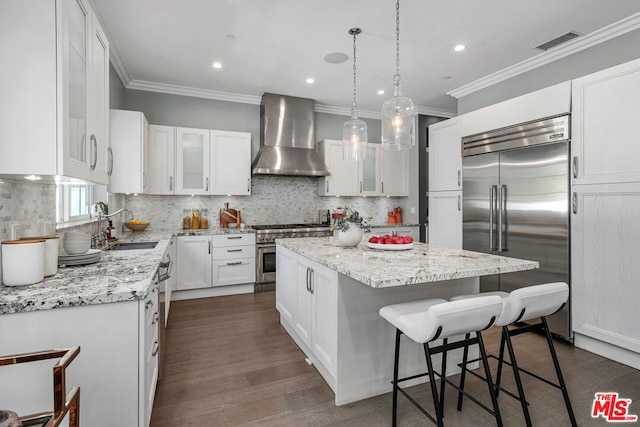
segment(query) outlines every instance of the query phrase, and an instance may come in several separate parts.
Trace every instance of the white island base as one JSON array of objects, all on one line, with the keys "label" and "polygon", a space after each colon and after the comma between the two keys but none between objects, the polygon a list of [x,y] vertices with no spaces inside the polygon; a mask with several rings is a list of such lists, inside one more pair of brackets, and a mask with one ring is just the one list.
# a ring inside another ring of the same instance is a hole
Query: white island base
[{"label": "white island base", "polygon": [[[368,248],[364,242],[355,248],[336,247],[331,238],[301,238],[297,239],[278,239],[277,244],[276,291],[276,307],[280,313],[280,322],[334,391],[336,405],[342,405],[391,391],[396,329],[378,315],[379,309],[387,305],[431,298],[449,298],[456,295],[477,293],[479,289],[479,276],[538,268],[538,262],[521,260],[417,243],[408,251],[379,251]],[[422,374],[427,370],[423,347],[403,336],[401,343],[400,377]],[[458,364],[462,357],[462,348],[447,353],[447,376],[459,372]],[[428,377],[421,377],[413,380],[415,384],[426,381]],[[439,356],[434,358],[434,363],[440,364]]]}]

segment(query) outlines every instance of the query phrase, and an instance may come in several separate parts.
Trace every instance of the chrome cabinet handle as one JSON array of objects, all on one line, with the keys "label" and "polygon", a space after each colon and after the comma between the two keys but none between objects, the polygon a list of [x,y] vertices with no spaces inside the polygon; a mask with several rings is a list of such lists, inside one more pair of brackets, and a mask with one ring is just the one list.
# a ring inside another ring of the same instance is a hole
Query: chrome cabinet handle
[{"label": "chrome cabinet handle", "polygon": [[457,207],[458,211],[461,211],[461,197],[459,194],[457,197]]},{"label": "chrome cabinet handle", "polygon": [[211,254],[211,241],[209,241],[208,244],[208,254]]},{"label": "chrome cabinet handle", "polygon": [[363,183],[364,182],[360,181],[360,193],[364,192],[363,191]]},{"label": "chrome cabinet handle", "polygon": [[230,266],[241,265],[242,263],[242,261],[237,261],[239,262],[228,262],[227,265]]},{"label": "chrome cabinet handle", "polygon": [[109,160],[109,166],[107,174],[110,176],[112,175],[114,162],[113,153],[112,149],[110,146],[106,149],[108,150]]},{"label": "chrome cabinet handle", "polygon": [[384,194],[384,183],[382,180],[381,185],[381,194]]},{"label": "chrome cabinet handle", "polygon": [[95,136],[96,135],[91,135],[90,140],[92,144],[92,162],[90,166],[90,170],[94,171],[97,165],[98,151],[97,140]]},{"label": "chrome cabinet handle", "polygon": [[241,249],[228,249],[227,252],[240,252],[243,250]]},{"label": "chrome cabinet handle", "polygon": [[146,174],[147,173],[143,172],[142,177],[142,185],[143,191],[146,187]]},{"label": "chrome cabinet handle", "polygon": [[329,182],[328,180],[324,181],[326,182],[326,193],[329,193]]},{"label": "chrome cabinet handle", "polygon": [[310,268],[310,292],[313,296],[314,292],[314,281],[313,283],[314,270]]},{"label": "chrome cabinet handle", "polygon": [[499,235],[499,252],[503,252],[508,251],[507,242],[507,229],[506,231],[507,223],[506,213],[507,207],[507,185],[501,185],[499,195],[500,199],[499,204],[499,210],[500,210],[498,219]]},{"label": "chrome cabinet handle", "polygon": [[251,192],[250,191],[250,178],[247,178],[247,193]]},{"label": "chrome cabinet handle", "polygon": [[306,288],[309,293],[310,291],[310,284],[309,286],[310,281],[309,277],[310,273],[310,271],[309,267],[307,267],[306,272]]},{"label": "chrome cabinet handle", "polygon": [[461,171],[460,168],[457,172],[457,184],[459,188],[461,185]]},{"label": "chrome cabinet handle", "polygon": [[170,178],[169,186],[169,190],[172,191],[173,191],[173,176],[168,177]]},{"label": "chrome cabinet handle", "polygon": [[154,349],[152,353],[153,358],[154,357],[158,354],[159,350],[159,345],[157,339],[154,343]]},{"label": "chrome cabinet handle", "polygon": [[577,209],[578,211],[577,204],[577,193],[575,192],[573,192],[572,197],[572,210],[573,214],[577,214]]},{"label": "chrome cabinet handle", "polygon": [[209,189],[209,177],[207,177],[206,180],[206,186],[205,191],[207,191],[208,193]]},{"label": "chrome cabinet handle", "polygon": [[227,236],[227,239],[242,239],[242,236]]},{"label": "chrome cabinet handle", "polygon": [[489,246],[491,251],[497,251],[497,246],[495,243],[494,228],[495,230],[495,212],[497,208],[497,196],[496,198],[497,190],[497,185],[490,185],[490,195],[489,224]]},{"label": "chrome cabinet handle", "polygon": [[578,156],[574,156],[573,159],[572,163],[573,171],[573,178],[578,178]]}]

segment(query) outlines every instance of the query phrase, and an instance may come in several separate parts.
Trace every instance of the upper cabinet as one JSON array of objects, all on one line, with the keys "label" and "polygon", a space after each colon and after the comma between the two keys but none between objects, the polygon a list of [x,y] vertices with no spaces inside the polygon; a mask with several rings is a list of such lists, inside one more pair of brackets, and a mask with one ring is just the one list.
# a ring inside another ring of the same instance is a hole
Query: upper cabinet
[{"label": "upper cabinet", "polygon": [[110,193],[142,193],[147,192],[149,161],[149,125],[143,113],[137,111],[115,110],[111,109],[110,114],[110,145],[113,158],[113,165],[108,188]]},{"label": "upper cabinet", "polygon": [[318,195],[323,196],[408,196],[408,190],[409,184],[408,179],[409,159],[408,152],[404,151],[393,152],[381,150],[381,144],[368,144],[367,151],[367,158],[357,162],[350,160],[343,160],[342,147],[342,140],[324,140],[319,142],[318,147],[331,174],[318,179]]},{"label": "upper cabinet", "polygon": [[3,96],[0,106],[4,126],[0,127],[0,140],[7,142],[0,145],[0,170],[6,175],[25,175],[64,176],[107,185],[110,165],[109,146],[108,96],[109,92],[109,43],[88,3],[83,0],[65,0],[33,3],[16,0],[3,1],[3,12],[0,17],[0,55],[10,60],[5,64],[0,86]]},{"label": "upper cabinet", "polygon": [[589,75],[573,81],[572,144],[572,171],[574,184],[583,184],[636,182],[640,180],[640,119],[640,60],[636,60]]},{"label": "upper cabinet", "polygon": [[451,191],[462,190],[462,162],[461,139],[460,131],[458,125],[458,118],[456,117],[429,126],[429,191]]},{"label": "upper cabinet", "polygon": [[150,125],[149,138],[149,162],[151,166],[147,172],[147,183],[145,192],[149,194],[166,195],[170,195],[175,193],[175,154],[176,128],[171,126],[154,125]]},{"label": "upper cabinet", "polygon": [[244,132],[234,132],[185,128],[176,128],[176,194],[227,195],[249,195],[251,180],[251,134]]}]

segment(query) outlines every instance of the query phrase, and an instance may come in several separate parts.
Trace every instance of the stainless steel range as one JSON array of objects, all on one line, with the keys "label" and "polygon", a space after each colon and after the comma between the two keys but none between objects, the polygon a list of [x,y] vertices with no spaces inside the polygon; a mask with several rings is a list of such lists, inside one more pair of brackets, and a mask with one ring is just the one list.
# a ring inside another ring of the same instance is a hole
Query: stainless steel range
[{"label": "stainless steel range", "polygon": [[255,292],[275,290],[276,272],[276,249],[275,240],[281,238],[312,237],[320,237],[332,235],[328,224],[289,224],[267,225],[256,225],[251,227],[256,231],[256,277]]}]

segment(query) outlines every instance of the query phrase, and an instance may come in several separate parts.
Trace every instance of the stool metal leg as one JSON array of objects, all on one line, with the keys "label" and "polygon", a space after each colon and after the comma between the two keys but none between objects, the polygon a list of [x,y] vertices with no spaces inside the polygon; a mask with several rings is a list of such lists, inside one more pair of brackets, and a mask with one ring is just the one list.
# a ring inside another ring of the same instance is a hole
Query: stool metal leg
[{"label": "stool metal leg", "polygon": [[491,374],[483,339],[481,332],[477,331],[476,334],[477,336],[479,349],[481,354],[481,358],[485,373],[488,387],[492,403],[497,425],[498,427],[502,427],[503,425],[499,408],[495,391],[495,387],[491,378]]},{"label": "stool metal leg", "polygon": [[447,352],[446,347],[448,342],[448,338],[443,338],[443,351],[441,355],[442,359],[441,366],[440,392],[440,401],[441,413],[444,414],[444,402],[445,388],[446,380],[445,382],[446,370]]},{"label": "stool metal leg", "polygon": [[[505,342],[506,340],[504,333],[505,326],[502,331],[499,351],[498,364],[495,384],[496,386],[496,396],[498,396],[500,389],[499,389],[501,381],[502,376],[502,372],[504,357]],[[508,328],[507,331],[508,333]]]},{"label": "stool metal leg", "polygon": [[398,329],[396,329],[395,351],[394,362],[393,387],[392,413],[392,426],[396,427],[397,423],[397,408],[398,386],[398,379],[399,361],[400,339],[402,332]]},{"label": "stool metal leg", "polygon": [[[463,351],[462,367],[459,387],[457,409],[459,411],[461,411],[462,407],[463,395],[464,397],[462,390],[464,389],[464,385],[466,374],[466,366],[468,358],[469,345],[465,344]],[[465,335],[465,340],[467,343],[470,338],[470,333],[465,334]]]},{"label": "stool metal leg", "polygon": [[428,368],[428,372],[432,395],[435,409],[436,413],[437,425],[439,426],[443,426],[443,417],[441,409],[440,400],[438,397],[437,387],[435,382],[435,378],[432,360],[428,342],[425,342],[423,345],[427,364]]},{"label": "stool metal leg", "polygon": [[557,356],[555,350],[552,338],[547,323],[546,317],[542,316],[541,319],[543,326],[544,326],[545,334],[557,376],[562,393],[565,403],[570,420],[572,426],[577,426],[577,422],[572,408],[568,394],[567,388],[563,377],[561,371]]},{"label": "stool metal leg", "polygon": [[502,367],[503,357],[503,346],[502,341],[506,342],[516,384],[521,405],[527,427],[532,427],[532,421],[528,409],[528,405],[525,396],[524,390],[521,379],[519,369],[517,365],[515,353],[509,333],[509,328],[505,325],[502,329],[502,336],[500,356],[499,366]]}]

